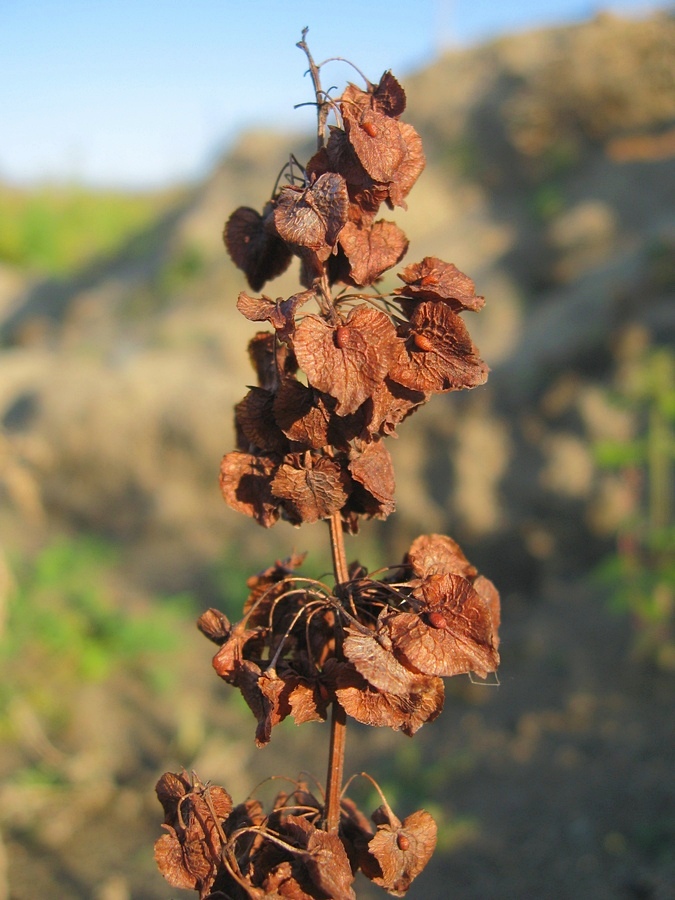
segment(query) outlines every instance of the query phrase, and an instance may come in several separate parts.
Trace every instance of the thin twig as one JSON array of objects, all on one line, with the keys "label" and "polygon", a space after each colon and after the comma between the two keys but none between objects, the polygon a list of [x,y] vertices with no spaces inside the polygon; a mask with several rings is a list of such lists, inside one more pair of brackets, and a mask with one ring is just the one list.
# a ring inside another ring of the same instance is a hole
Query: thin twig
[{"label": "thin twig", "polygon": [[319,64],[319,68],[330,62],[343,62],[350,66],[362,77],[368,88],[374,87],[373,85],[364,73],[351,61],[343,57],[336,56],[328,58]]},{"label": "thin twig", "polygon": [[[330,747],[326,789],[325,827],[328,832],[338,833],[340,819],[340,803],[344,765],[346,737],[346,713],[336,700],[332,706]],[[335,579],[337,584],[345,583],[349,578],[340,513],[336,512],[329,520],[331,547]]]},{"label": "thin twig", "polygon": [[325,135],[326,123],[330,106],[322,96],[325,97],[325,93],[321,88],[319,68],[314,61],[306,42],[306,36],[309,30],[306,26],[302,31],[302,40],[295,45],[304,52],[308,60],[309,66],[309,71],[311,75],[315,92],[317,107],[317,149],[321,150],[325,143]]}]

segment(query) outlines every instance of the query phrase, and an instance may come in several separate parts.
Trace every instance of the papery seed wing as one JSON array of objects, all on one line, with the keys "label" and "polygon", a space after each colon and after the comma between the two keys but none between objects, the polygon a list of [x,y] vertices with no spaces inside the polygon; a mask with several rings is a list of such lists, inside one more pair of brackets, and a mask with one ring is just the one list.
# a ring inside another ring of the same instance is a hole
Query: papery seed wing
[{"label": "papery seed wing", "polygon": [[338,329],[316,316],[306,316],[297,328],[294,341],[294,350],[300,366],[305,371],[312,386],[336,398],[338,402],[336,409],[338,416],[353,413],[375,390],[384,378],[399,347],[394,327],[386,314],[361,305],[351,312],[343,326]]},{"label": "papery seed wing", "polygon": [[420,810],[405,818],[402,823],[380,826],[368,845],[369,851],[379,862],[382,872],[381,877],[374,877],[373,881],[395,896],[404,896],[414,878],[424,869],[434,852],[437,838],[437,827],[431,815],[424,810]]}]

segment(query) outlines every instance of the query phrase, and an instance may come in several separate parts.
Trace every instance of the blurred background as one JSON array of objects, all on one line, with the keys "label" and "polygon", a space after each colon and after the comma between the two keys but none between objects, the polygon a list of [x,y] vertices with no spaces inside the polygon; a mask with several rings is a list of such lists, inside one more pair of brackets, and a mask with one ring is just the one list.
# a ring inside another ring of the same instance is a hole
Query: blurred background
[{"label": "blurred background", "polygon": [[[159,900],[176,894],[155,870],[151,851],[162,817],[153,788],[162,771],[182,766],[229,788],[238,803],[266,776],[309,769],[322,782],[327,726],[283,724],[263,752],[253,748],[254,720],[244,703],[211,671],[212,646],[195,630],[194,619],[210,605],[238,618],[247,576],[294,551],[309,551],[305,570],[316,577],[330,571],[325,528],[279,525],[267,532],[225,507],[216,484],[220,457],[233,447],[232,408],[253,378],[244,347],[253,329],[233,308],[244,278],[228,261],[220,237],[225,219],[238,204],[262,207],[291,151],[303,162],[312,153],[313,127],[311,88],[297,43],[304,25],[316,60],[345,55],[374,81],[389,67],[407,88],[409,120],[422,135],[429,164],[397,220],[411,238],[408,262],[433,254],[456,264],[488,299],[484,311],[464,317],[492,373],[486,387],[434,399],[393,442],[399,511],[385,523],[367,523],[346,549],[370,569],[399,559],[419,532],[448,532],[503,593],[501,686],[453,679],[442,717],[415,737],[354,726],[349,735],[346,772],[369,770],[401,817],[424,805],[439,821],[439,848],[410,898],[675,898],[675,784],[672,771],[675,586],[673,487],[675,405],[675,14],[666,4],[597,4],[558,0],[511,4],[418,0],[413,9],[385,2],[320,4],[198,0],[193,4],[7,2],[0,13],[0,900],[36,897]],[[325,67],[325,86],[359,78],[352,68],[335,61]],[[274,297],[295,292],[293,270],[267,289]],[[359,882],[358,897],[379,895]]]}]

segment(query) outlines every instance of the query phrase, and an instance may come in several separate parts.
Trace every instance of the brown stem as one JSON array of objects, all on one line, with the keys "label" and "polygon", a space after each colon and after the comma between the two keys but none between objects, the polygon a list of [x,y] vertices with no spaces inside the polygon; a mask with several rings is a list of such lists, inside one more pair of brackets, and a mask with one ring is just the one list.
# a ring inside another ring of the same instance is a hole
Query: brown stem
[{"label": "brown stem", "polygon": [[349,580],[349,574],[347,565],[343,534],[340,513],[336,511],[329,520],[331,547],[335,580],[337,584],[343,583]]},{"label": "brown stem", "polygon": [[306,37],[308,30],[306,26],[302,31],[302,40],[295,45],[304,52],[307,57],[309,65],[309,71],[311,75],[314,87],[317,107],[317,149],[321,151],[325,142],[325,133],[326,123],[331,105],[326,101],[320,82],[320,73],[319,68],[314,61],[306,42]]},{"label": "brown stem", "polygon": [[[340,804],[343,776],[346,738],[346,712],[335,700],[332,707],[331,732],[326,789],[325,827],[328,832],[336,833],[339,827],[340,817]],[[341,520],[339,512],[333,515],[329,521],[331,547],[336,584],[343,583],[349,579]]]},{"label": "brown stem", "polygon": [[346,714],[344,709],[335,701],[332,707],[331,734],[326,792],[325,821],[325,828],[327,832],[337,833],[340,821],[340,805],[344,764],[346,737]]}]

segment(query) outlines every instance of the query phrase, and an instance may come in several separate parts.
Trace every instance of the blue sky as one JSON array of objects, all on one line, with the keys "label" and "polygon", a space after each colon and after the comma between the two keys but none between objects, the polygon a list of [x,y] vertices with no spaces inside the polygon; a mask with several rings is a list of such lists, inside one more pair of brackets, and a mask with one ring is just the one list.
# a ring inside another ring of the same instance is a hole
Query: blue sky
[{"label": "blue sky", "polygon": [[[21,184],[48,179],[137,188],[154,187],[204,174],[240,128],[265,122],[295,129],[312,128],[313,118],[309,109],[294,111],[293,104],[311,99],[311,83],[304,77],[305,59],[295,45],[304,26],[309,26],[308,42],[317,61],[336,54],[348,57],[375,81],[387,67],[400,76],[421,66],[447,48],[480,42],[503,32],[584,19],[605,8],[638,15],[671,3],[619,0],[604,4],[585,0],[375,0],[147,0],[0,0],[0,178]],[[327,82],[341,84],[350,76],[345,66],[333,63],[326,71]]]}]

